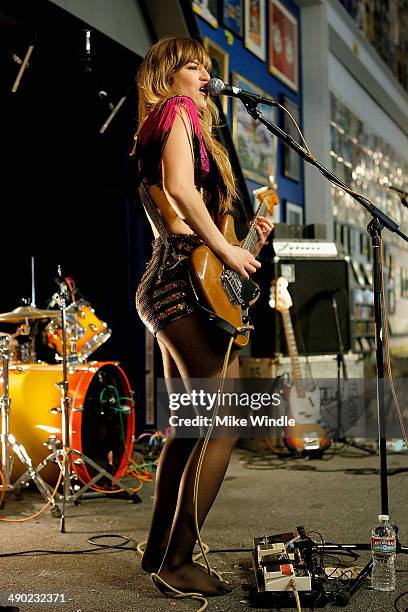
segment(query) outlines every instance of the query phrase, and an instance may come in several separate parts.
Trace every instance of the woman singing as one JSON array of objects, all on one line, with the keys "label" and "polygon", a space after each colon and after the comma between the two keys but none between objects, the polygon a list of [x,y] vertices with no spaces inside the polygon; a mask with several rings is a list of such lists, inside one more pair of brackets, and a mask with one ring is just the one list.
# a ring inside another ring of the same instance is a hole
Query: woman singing
[{"label": "woman singing", "polygon": [[[154,235],[153,252],[136,294],[136,306],[141,319],[157,339],[162,354],[165,378],[220,378],[223,362],[229,339],[227,334],[210,323],[199,310],[191,293],[185,266],[178,266],[170,271],[166,269],[169,253],[187,256],[200,244],[206,243],[224,264],[247,278],[261,265],[250,252],[240,247],[229,244],[217,227],[218,216],[232,208],[232,202],[236,194],[233,175],[226,151],[213,136],[212,129],[218,118],[217,108],[205,92],[211,66],[208,54],[198,41],[165,36],[148,51],[138,74],[139,114],[140,125],[136,137],[135,153],[139,183],[153,204],[154,214],[147,211]],[[231,590],[229,586],[193,563],[192,556],[197,537],[194,519],[193,497],[194,479],[203,440],[170,437],[165,443],[158,466],[152,521],[141,567],[148,573],[156,573],[169,584],[182,592],[193,591],[208,595],[221,595]],[[236,438],[210,438],[203,461],[198,494],[198,527],[202,526],[222,483]],[[273,227],[265,217],[260,217],[257,228],[258,236],[256,256]],[[232,351],[227,371],[227,378],[239,378],[238,354]],[[167,245],[159,228],[162,223],[167,234]]]}]

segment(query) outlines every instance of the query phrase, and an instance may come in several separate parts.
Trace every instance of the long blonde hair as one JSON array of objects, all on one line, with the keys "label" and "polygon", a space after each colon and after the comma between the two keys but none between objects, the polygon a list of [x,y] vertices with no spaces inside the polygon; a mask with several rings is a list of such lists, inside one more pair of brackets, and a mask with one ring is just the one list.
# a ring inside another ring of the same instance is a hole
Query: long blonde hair
[{"label": "long blonde hair", "polygon": [[[146,55],[138,72],[137,78],[138,94],[138,109],[139,127],[135,136],[135,140],[144,121],[153,108],[161,105],[168,99],[176,94],[172,89],[172,81],[175,73],[188,63],[197,60],[209,73],[211,69],[211,61],[207,52],[200,42],[194,39],[165,36],[150,48]],[[212,100],[208,98],[207,109],[198,109],[198,112],[202,134],[207,151],[214,162],[224,187],[217,192],[219,212],[224,212],[232,208],[232,202],[237,194],[231,166],[226,150],[213,136],[212,129],[218,125],[219,121],[218,109]]]}]

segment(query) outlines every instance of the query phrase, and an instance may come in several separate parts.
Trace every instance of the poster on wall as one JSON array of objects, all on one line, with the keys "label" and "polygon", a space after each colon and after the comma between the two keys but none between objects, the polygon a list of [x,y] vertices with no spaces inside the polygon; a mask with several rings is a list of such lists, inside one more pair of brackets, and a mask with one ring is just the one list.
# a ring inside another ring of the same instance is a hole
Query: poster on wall
[{"label": "poster on wall", "polygon": [[[233,138],[244,176],[262,185],[274,185],[276,173],[277,145],[277,139],[261,124],[250,116],[239,99],[233,98]],[[259,95],[266,96],[270,95],[237,73],[233,73],[233,85],[242,89],[252,91]],[[259,105],[259,109],[267,119],[276,124],[275,108]]]},{"label": "poster on wall", "polygon": [[286,224],[301,225],[303,224],[303,207],[299,206],[299,205],[292,202],[285,200],[285,206]]},{"label": "poster on wall", "polygon": [[268,60],[269,66],[269,71],[296,92],[298,91],[298,28],[296,18],[277,0],[269,0],[269,55]]},{"label": "poster on wall", "polygon": [[223,0],[223,23],[224,27],[228,29],[236,36],[243,39],[243,4],[244,0]]},{"label": "poster on wall", "polygon": [[[301,157],[290,147],[282,142],[282,175],[296,181],[301,181]],[[291,136],[296,142],[300,142],[299,134],[289,115],[282,110],[282,124],[283,130]],[[289,112],[300,128],[300,113],[298,105],[287,97],[283,95],[282,100],[282,104]]]},{"label": "poster on wall", "polygon": [[218,0],[193,0],[193,11],[201,17],[210,24],[213,28],[218,28]]},{"label": "poster on wall", "polygon": [[[221,47],[208,38],[206,36],[203,41],[204,46],[208,53],[212,62],[211,75],[212,78],[218,78],[227,83],[229,79],[229,54]],[[227,114],[228,110],[228,96],[221,96],[221,101],[224,113]]]},{"label": "poster on wall", "polygon": [[266,59],[265,48],[265,0],[245,0],[245,30],[244,43],[246,48],[253,53],[260,59],[264,61]]}]

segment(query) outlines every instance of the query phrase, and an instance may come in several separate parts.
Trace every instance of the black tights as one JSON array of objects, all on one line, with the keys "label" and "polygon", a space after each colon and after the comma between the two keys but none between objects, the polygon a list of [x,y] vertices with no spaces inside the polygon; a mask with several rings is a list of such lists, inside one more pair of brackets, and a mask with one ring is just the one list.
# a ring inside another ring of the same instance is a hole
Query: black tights
[{"label": "black tights", "polygon": [[[160,575],[176,588],[197,590],[213,594],[221,589],[215,580],[192,564],[192,555],[196,540],[193,499],[194,481],[198,460],[203,443],[202,439],[169,438],[165,443],[158,465],[152,521],[142,565],[146,572],[157,572],[160,568]],[[194,313],[175,322],[158,332],[157,337],[162,354],[165,378],[220,378],[229,337],[202,319],[201,315]],[[217,495],[229,463],[231,452],[238,438],[227,438],[210,438],[202,466],[198,498],[198,523],[201,527]],[[239,378],[239,367],[237,354],[232,351],[227,371],[227,378]]]}]

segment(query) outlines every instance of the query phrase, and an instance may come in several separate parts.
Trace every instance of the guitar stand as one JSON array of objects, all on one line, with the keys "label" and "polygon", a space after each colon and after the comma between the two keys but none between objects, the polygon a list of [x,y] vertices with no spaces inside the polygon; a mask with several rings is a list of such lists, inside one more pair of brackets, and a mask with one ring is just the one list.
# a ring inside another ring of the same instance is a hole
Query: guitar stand
[{"label": "guitar stand", "polygon": [[[350,189],[348,185],[343,182],[313,157],[310,152],[279,127],[264,117],[257,107],[260,102],[260,97],[253,94],[241,92],[240,97],[249,115],[260,122],[273,134],[284,142],[309,164],[316,167],[322,175],[336,186],[344,189],[371,215],[372,219],[366,228],[371,239],[373,258],[373,286],[375,319],[376,365],[379,449],[380,461],[380,480],[381,514],[389,514],[387,471],[386,427],[385,412],[384,367],[383,340],[383,291],[382,264],[380,255],[381,241],[381,232],[384,227],[401,238],[408,243],[408,235],[403,232],[395,221],[378,208],[368,199]],[[350,597],[361,585],[366,574],[370,571],[372,562],[369,562],[359,575],[354,582],[355,589],[349,593]],[[275,100],[262,98],[262,104],[281,107]],[[408,547],[397,544],[397,553],[408,553]]]}]

